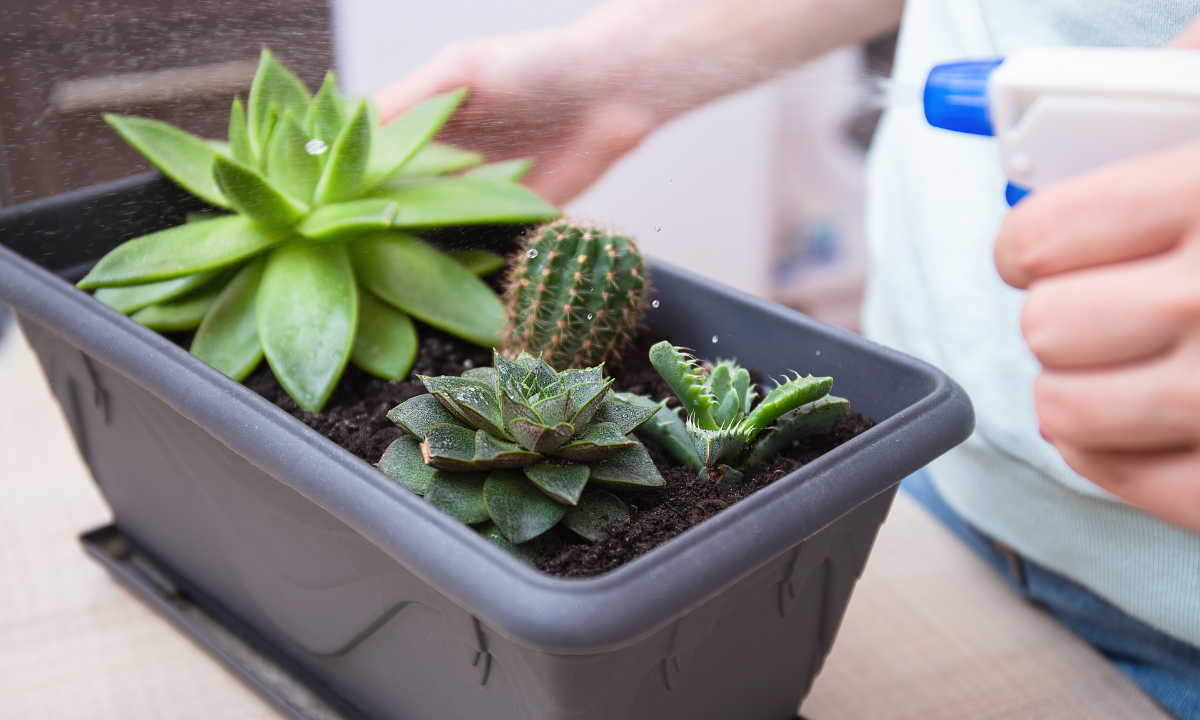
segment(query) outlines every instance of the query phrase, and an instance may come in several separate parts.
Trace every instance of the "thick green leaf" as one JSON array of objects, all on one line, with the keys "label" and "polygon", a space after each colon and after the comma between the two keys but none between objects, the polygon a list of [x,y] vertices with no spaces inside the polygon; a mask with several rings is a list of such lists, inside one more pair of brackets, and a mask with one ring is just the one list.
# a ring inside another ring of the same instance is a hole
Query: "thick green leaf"
[{"label": "thick green leaf", "polygon": [[[589,426],[608,394],[613,381],[610,379],[606,381],[591,383],[581,383],[570,386],[571,401],[570,422],[577,430]],[[568,378],[563,378],[564,386]]]},{"label": "thick green leaf", "polygon": [[565,422],[552,427],[547,426],[521,418],[517,418],[507,423],[506,428],[509,434],[515,438],[522,447],[535,452],[544,453],[549,452],[562,445],[570,438],[574,431],[573,427]]},{"label": "thick green leaf", "polygon": [[248,127],[244,109],[240,98],[235,97],[232,106],[228,133],[229,155],[235,161],[245,165],[252,166],[256,164],[253,150],[251,146]]},{"label": "thick green leaf", "polygon": [[710,430],[698,427],[690,419],[687,424],[687,430],[691,437],[698,456],[705,466],[712,467],[723,461],[732,461],[741,453],[747,441],[746,429],[743,424],[728,427],[717,430]]},{"label": "thick green leaf", "polygon": [[812,403],[802,406],[780,416],[772,427],[762,434],[752,448],[746,460],[746,466],[754,466],[770,459],[787,448],[798,439],[826,430],[835,425],[849,410],[849,401],[835,396],[826,396]]},{"label": "thick green leaf", "polygon": [[746,419],[747,431],[747,439],[751,439],[782,415],[803,405],[811,403],[827,395],[831,390],[833,381],[831,377],[814,377],[810,375],[803,378],[797,377],[793,380],[782,383],[768,393]]},{"label": "thick green leaf", "polygon": [[120,135],[168,177],[189,192],[212,205],[226,208],[231,207],[213,179],[214,151],[204,140],[168,124],[155,120],[106,114],[105,119]]},{"label": "thick green leaf", "polygon": [[535,465],[526,465],[523,470],[526,476],[539,488],[553,499],[569,505],[576,505],[590,475],[588,466],[584,464],[560,464],[548,462]]},{"label": "thick green leaf", "polygon": [[94,296],[99,301],[121,313],[129,314],[153,304],[165,303],[182,296],[206,283],[217,275],[219,271],[208,271],[164,281],[123,287],[102,288],[95,291]]},{"label": "thick green leaf", "polygon": [[492,468],[511,468],[524,466],[541,459],[542,455],[524,450],[514,443],[499,440],[487,432],[477,432],[475,436],[475,451],[473,460]]},{"label": "thick green leaf", "polygon": [[472,428],[465,428],[457,424],[438,424],[427,429],[422,447],[422,452],[426,463],[440,469],[461,472],[473,472],[487,469],[486,465],[474,461],[476,442],[475,438],[477,431]]},{"label": "thick green leaf", "polygon": [[271,130],[270,107],[275,106],[280,117],[290,109],[298,119],[306,116],[310,98],[308,90],[300,80],[276,60],[269,50],[263,49],[260,64],[250,91],[248,105],[248,122],[252,147],[256,156],[261,159],[265,156]]},{"label": "thick green leaf", "polygon": [[372,187],[390,176],[434,136],[459,105],[465,95],[465,88],[439,95],[427,100],[376,131],[365,186]]},{"label": "thick green leaf", "polygon": [[151,305],[142,309],[131,315],[131,319],[146,327],[159,332],[176,332],[194,329],[199,326],[222,288],[222,279],[217,279],[186,296],[169,303]]},{"label": "thick green leaf", "polygon": [[[558,374],[564,386],[571,387],[582,384],[595,384],[604,382],[603,369],[603,363],[593,368],[567,369]],[[581,407],[578,396],[573,396],[576,401],[576,407]]]},{"label": "thick green leaf", "polygon": [[401,233],[388,232],[350,244],[356,273],[363,286],[387,302],[426,323],[474,343],[486,346],[496,346],[504,323],[505,312],[500,300],[488,285],[444,254],[415,238]]},{"label": "thick green leaf", "polygon": [[388,380],[396,381],[408,373],[416,357],[418,346],[417,332],[410,317],[364,292],[359,294],[359,314],[358,327],[350,359],[355,365],[369,373]]},{"label": "thick green leaf", "polygon": [[591,465],[591,476],[590,481],[627,490],[649,489],[663,486],[664,481],[643,445],[639,444],[634,447],[620,452],[607,460]]},{"label": "thick green leaf", "polygon": [[378,199],[366,199],[331,204],[318,208],[306,217],[296,228],[298,233],[316,242],[327,243],[344,242],[362,238],[389,228],[399,205],[393,201]]},{"label": "thick green leaf", "polygon": [[441,424],[455,424],[459,422],[443,405],[436,397],[430,394],[422,394],[409,399],[392,409],[388,414],[388,418],[409,433],[419,439],[423,439],[431,426]]},{"label": "thick green leaf", "polygon": [[660,408],[653,417],[637,428],[636,433],[639,438],[653,441],[669,454],[678,462],[699,472],[704,466],[696,452],[695,447],[677,408],[669,408],[644,396],[628,394],[618,394],[618,398],[639,406]]},{"label": "thick green leaf", "polygon": [[185,224],[130,240],[107,254],[78,285],[82,289],[136,285],[195,274],[229,266],[262,252],[278,242],[279,236],[264,230],[244,216],[233,215],[215,219]]},{"label": "thick green leaf", "polygon": [[[330,72],[325,75],[324,81],[310,105],[309,110],[304,122],[309,137],[320,140],[325,144],[327,149],[333,146],[345,123],[345,115],[342,102],[334,74]],[[318,153],[323,163],[328,157],[327,152]]]},{"label": "thick green leaf", "polygon": [[283,245],[270,254],[262,279],[257,304],[258,329],[267,360],[284,389],[305,410],[318,413],[341,376],[352,349],[358,318],[358,293],[349,261],[342,246],[315,246],[299,241]]},{"label": "thick green leaf", "polygon": [[221,156],[217,156],[213,168],[217,184],[228,199],[231,206],[264,226],[276,228],[291,227],[308,213],[309,206],[290,197],[276,188],[258,171]]},{"label": "thick green leaf", "polygon": [[416,154],[385,180],[383,184],[423,177],[440,175],[472,167],[481,164],[484,159],[482,155],[464,150],[434,141],[430,141],[418,150]]},{"label": "thick green leaf", "polygon": [[504,537],[509,541],[518,545],[537,537],[556,525],[565,513],[566,507],[547,496],[522,474],[509,470],[494,470],[488,475],[484,488],[485,500],[489,514]]},{"label": "thick green leaf", "polygon": [[271,184],[297,201],[306,205],[311,203],[314,191],[322,172],[320,159],[308,150],[309,137],[290,110],[284,114],[271,139],[266,167]]},{"label": "thick green leaf", "polygon": [[428,502],[452,517],[466,524],[480,523],[490,519],[484,496],[484,485],[489,475],[479,472],[455,472],[438,469],[430,481],[424,496]]},{"label": "thick green leaf", "polygon": [[661,404],[657,403],[650,405],[635,405],[619,397],[603,402],[591,420],[592,424],[601,423],[613,423],[625,434],[631,433],[654,416]]},{"label": "thick green leaf", "polygon": [[393,479],[399,482],[412,492],[421,495],[425,494],[430,482],[437,470],[431,466],[426,465],[423,461],[418,439],[410,437],[401,437],[391,443],[384,453],[377,466],[380,470]]},{"label": "thick green leaf", "polygon": [[344,126],[333,144],[315,193],[315,204],[322,205],[343,201],[358,196],[363,185],[363,179],[372,145],[371,126],[366,101],[360,101],[359,105]]},{"label": "thick green leaf", "polygon": [[468,171],[464,176],[478,179],[511,182],[517,182],[526,175],[531,167],[531,161],[526,158],[508,161],[487,164]]},{"label": "thick green leaf", "polygon": [[571,399],[569,390],[565,390],[560,393],[544,399],[534,404],[532,408],[543,424],[553,426],[563,423],[568,423],[571,416]]},{"label": "thick green leaf", "polygon": [[257,259],[244,267],[225,287],[207,312],[191,344],[190,353],[236,381],[244,380],[261,362],[263,354],[257,326],[256,300],[266,259]]},{"label": "thick green leaf", "polygon": [[594,462],[606,459],[621,451],[635,446],[638,442],[629,438],[613,423],[599,423],[593,425],[579,438],[557,448],[551,453],[556,456],[579,462]]},{"label": "thick green leaf", "polygon": [[598,542],[607,537],[605,528],[613,522],[627,519],[630,511],[623,501],[607,491],[597,488],[589,488],[584,491],[579,501],[574,507],[568,508],[561,522],[563,526],[589,541]]},{"label": "thick green leaf", "polygon": [[540,198],[531,191],[517,184],[465,177],[431,178],[400,187],[387,187],[374,191],[371,196],[396,200],[401,205],[393,224],[398,228],[427,228],[457,225],[490,224],[532,224],[559,217],[559,210]]},{"label": "thick green leaf", "polygon": [[462,377],[483,381],[494,388],[496,384],[496,372],[494,367],[474,367],[466,370],[462,373]]},{"label": "thick green leaf", "polygon": [[485,276],[502,269],[506,263],[504,257],[490,251],[482,249],[460,249],[447,251],[447,255],[470,271],[474,275]]},{"label": "thick green leaf", "polygon": [[458,409],[472,426],[498,439],[506,441],[511,440],[503,428],[500,409],[493,390],[489,387],[469,387],[448,392]]},{"label": "thick green leaf", "polygon": [[715,430],[719,427],[711,414],[716,405],[716,400],[698,376],[693,359],[665,340],[652,346],[649,357],[656,370],[680,400],[686,415],[694,421],[700,428]]},{"label": "thick green leaf", "polygon": [[492,521],[482,525],[476,526],[481,535],[491,543],[512,555],[518,560],[531,567],[537,568],[536,560],[538,556],[545,552],[559,549],[564,543],[560,533],[554,528],[544,533],[533,540],[520,545],[516,545],[508,541]]}]

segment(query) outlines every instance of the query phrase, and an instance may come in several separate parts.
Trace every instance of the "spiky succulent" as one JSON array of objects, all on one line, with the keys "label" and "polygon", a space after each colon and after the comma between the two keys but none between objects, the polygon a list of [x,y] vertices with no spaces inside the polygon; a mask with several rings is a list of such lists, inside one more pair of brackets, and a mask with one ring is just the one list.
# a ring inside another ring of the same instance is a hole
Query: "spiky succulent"
[{"label": "spiky succulent", "polygon": [[368,101],[343,101],[331,73],[315,96],[265,49],[245,107],[234,100],[227,143],[206,141],[164,123],[142,118],[107,116],[108,123],[174,182],[215,207],[230,211],[131,240],[106,255],[78,286],[97,290],[97,298],[153,328],[165,331],[197,328],[191,352],[233,379],[244,379],[265,357],[283,387],[303,409],[319,411],[349,362],[390,380],[408,373],[418,342],[410,316],[475,343],[492,346],[499,342],[505,314],[498,297],[470,270],[496,269],[495,257],[477,252],[454,259],[404,231],[455,225],[541,222],[560,213],[515,182],[529,166],[524,160],[481,166],[482,157],[429,141],[462,101],[462,90],[432,98],[385,126],[380,126]]},{"label": "spiky succulent", "polygon": [[560,524],[594,541],[605,523],[629,514],[620,500],[596,486],[637,490],[661,487],[664,481],[643,445],[630,434],[659,411],[662,403],[635,404],[614,396],[601,366],[557,372],[544,361],[524,353],[513,362],[494,351],[494,367],[469,369],[463,376],[420,377],[430,394],[413,397],[392,410],[387,416],[408,433],[391,444],[380,461],[380,469],[460,521],[471,524],[484,523],[482,532],[497,541],[496,532],[511,546],[529,542]]},{"label": "spiky succulent", "polygon": [[664,340],[650,349],[650,361],[678,398],[686,415],[686,424],[671,410],[664,409],[639,432],[660,445],[682,463],[700,468],[701,477],[715,477],[724,482],[735,482],[742,477],[737,467],[752,467],[768,460],[798,439],[832,427],[849,411],[848,400],[829,395],[833,380],[829,377],[796,377],[778,384],[760,400],[747,370],[731,360],[725,360],[705,369],[691,356]]},{"label": "spiky succulent", "polygon": [[556,369],[589,367],[617,357],[633,333],[646,284],[646,263],[631,238],[561,219],[549,223],[528,234],[508,277],[505,295],[507,322],[502,337],[504,351],[512,358],[523,350],[541,358]]}]

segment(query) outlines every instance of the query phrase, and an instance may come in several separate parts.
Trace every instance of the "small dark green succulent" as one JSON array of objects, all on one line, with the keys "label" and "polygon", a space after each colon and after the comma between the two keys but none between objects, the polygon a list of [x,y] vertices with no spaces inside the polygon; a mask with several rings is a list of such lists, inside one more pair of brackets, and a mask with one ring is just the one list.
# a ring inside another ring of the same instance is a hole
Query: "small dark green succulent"
[{"label": "small dark green succulent", "polygon": [[430,393],[409,399],[392,410],[388,417],[408,433],[390,445],[379,464],[380,469],[452,516],[467,524],[484,524],[481,531],[499,544],[516,546],[538,538],[560,524],[586,538],[596,541],[604,524],[629,514],[622,501],[600,487],[636,490],[661,487],[664,482],[644,446],[631,433],[661,410],[662,403],[635,404],[614,396],[600,366],[557,372],[543,361],[524,353],[513,362],[494,352],[495,366],[468,370],[463,376],[419,377]]},{"label": "small dark green succulent", "polygon": [[265,357],[284,389],[306,410],[320,411],[349,361],[376,375],[395,380],[408,372],[418,347],[412,317],[479,345],[498,345],[505,314],[498,297],[475,273],[498,269],[496,256],[478,251],[452,256],[437,250],[408,232],[443,226],[498,223],[531,224],[559,216],[559,211],[516,183],[529,165],[524,160],[480,166],[481,156],[430,141],[462,101],[463,90],[432,98],[385,126],[380,127],[369,101],[346,102],[330,73],[315,96],[265,49],[246,107],[234,100],[227,142],[206,141],[164,123],[144,118],[107,116],[108,123],[168,177],[199,198],[225,211],[126,242],[105,256],[79,284],[107,304],[160,331],[197,330],[191,352],[233,379],[243,380]]},{"label": "small dark green succulent", "polygon": [[629,237],[561,219],[549,223],[528,234],[507,278],[505,298],[508,319],[502,338],[504,352],[513,358],[522,350],[539,357],[558,370],[587,367],[618,358],[635,328],[646,285],[646,264],[635,243]]},{"label": "small dark green succulent", "polygon": [[752,467],[770,459],[800,438],[828,429],[837,423],[849,410],[849,401],[829,395],[833,380],[829,377],[799,377],[780,383],[759,401],[748,371],[731,360],[720,361],[710,368],[704,368],[691,356],[664,340],[650,349],[650,361],[679,399],[687,418],[685,423],[671,410],[665,408],[657,413],[653,421],[642,426],[639,434],[656,442],[680,462],[699,469],[701,477],[713,477],[724,482],[737,482],[742,477],[738,467]]}]

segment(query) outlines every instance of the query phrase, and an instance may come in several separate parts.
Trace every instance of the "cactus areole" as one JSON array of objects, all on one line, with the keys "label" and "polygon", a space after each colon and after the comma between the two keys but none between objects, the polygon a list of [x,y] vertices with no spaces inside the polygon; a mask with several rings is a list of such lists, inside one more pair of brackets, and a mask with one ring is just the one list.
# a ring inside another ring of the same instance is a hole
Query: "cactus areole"
[{"label": "cactus areole", "polygon": [[530,165],[522,160],[483,166],[481,156],[430,141],[463,100],[464,90],[436,96],[382,127],[368,100],[343,100],[330,73],[315,96],[265,49],[246,104],[233,101],[227,142],[206,141],[164,123],[144,118],[107,116],[108,123],[171,180],[219,210],[186,224],[130,240],[104,256],[78,286],[96,291],[96,298],[147,326],[160,331],[197,330],[190,352],[235,380],[244,380],[265,357],[284,389],[304,410],[319,412],[350,361],[380,378],[397,379],[408,373],[418,349],[413,318],[479,345],[498,345],[505,313],[497,295],[475,274],[497,269],[498,258],[481,251],[449,256],[410,234],[421,229],[470,224],[533,224],[559,216],[559,211],[516,183]]},{"label": "cactus areole", "polygon": [[600,540],[602,527],[629,514],[623,502],[602,487],[632,490],[660,488],[664,481],[645,448],[631,433],[661,410],[662,403],[634,404],[613,395],[601,366],[557,372],[544,361],[524,353],[512,362],[496,352],[493,367],[469,369],[463,376],[419,377],[430,392],[405,401],[387,415],[407,433],[390,445],[378,465],[381,470],[455,518],[476,526],[488,539],[520,556],[535,554],[536,544],[519,548],[559,525],[589,540]]},{"label": "cactus areole", "polygon": [[632,335],[646,286],[646,263],[631,238],[562,219],[547,224],[529,234],[510,271],[505,298],[507,321],[502,340],[506,356],[516,357],[522,350],[539,357],[556,369],[582,368],[617,359]]}]

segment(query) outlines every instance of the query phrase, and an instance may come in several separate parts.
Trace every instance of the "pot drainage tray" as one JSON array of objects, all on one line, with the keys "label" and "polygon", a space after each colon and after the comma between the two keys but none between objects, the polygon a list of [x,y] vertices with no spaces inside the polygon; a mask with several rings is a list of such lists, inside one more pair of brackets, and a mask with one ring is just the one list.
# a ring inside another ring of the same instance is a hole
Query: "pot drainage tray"
[{"label": "pot drainage tray", "polygon": [[289,661],[257,634],[212,604],[183,588],[171,572],[130,545],[117,526],[109,525],[80,535],[80,540],[85,550],[106,568],[121,585],[183,633],[287,718],[294,720],[369,720]]}]

